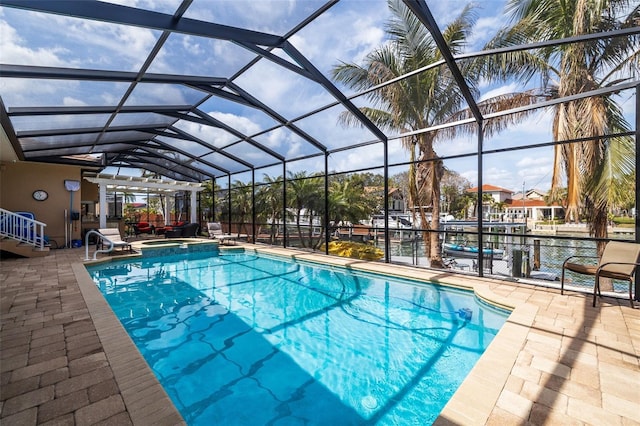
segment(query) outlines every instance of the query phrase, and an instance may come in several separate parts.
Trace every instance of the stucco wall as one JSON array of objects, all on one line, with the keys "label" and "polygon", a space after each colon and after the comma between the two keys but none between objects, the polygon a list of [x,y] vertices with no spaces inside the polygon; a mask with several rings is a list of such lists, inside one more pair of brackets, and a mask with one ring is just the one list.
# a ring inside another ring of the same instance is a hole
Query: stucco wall
[{"label": "stucco wall", "polygon": [[[65,210],[80,211],[81,201],[81,191],[73,192],[73,206],[71,206],[71,193],[65,189],[65,180],[74,180],[81,181],[81,169],[75,166],[55,165],[41,163],[19,162],[1,162],[0,167],[0,207],[12,211],[25,211],[34,213],[36,220],[46,223],[45,235],[56,242],[59,247],[65,246]],[[81,239],[80,221],[74,221],[71,231],[71,239]],[[37,201],[31,196],[35,190],[46,190],[50,196],[44,201]]]},{"label": "stucco wall", "polygon": [[87,181],[83,179],[81,185],[82,201],[91,201],[97,203],[99,202],[99,190],[98,185]]}]

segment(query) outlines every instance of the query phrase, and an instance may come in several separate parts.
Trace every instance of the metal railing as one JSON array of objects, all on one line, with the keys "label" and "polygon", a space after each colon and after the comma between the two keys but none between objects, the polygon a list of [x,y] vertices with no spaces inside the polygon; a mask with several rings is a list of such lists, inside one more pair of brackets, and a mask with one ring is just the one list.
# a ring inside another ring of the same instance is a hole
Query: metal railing
[{"label": "metal railing", "polygon": [[26,212],[13,212],[0,208],[0,235],[42,249],[45,247],[44,229],[47,225],[32,218],[33,214]]},{"label": "metal railing", "polygon": [[[577,255],[597,257],[597,240],[586,235],[547,235],[511,232],[483,232],[483,244],[478,244],[478,233],[473,231],[454,231],[439,231],[440,247],[444,267],[453,272],[480,275],[478,256],[479,246],[483,251],[482,275],[516,280],[535,285],[559,288],[563,262],[569,257]],[[332,227],[329,237],[330,241],[342,240],[368,244],[384,250],[387,237],[390,243],[390,262],[425,267],[431,267],[430,262],[425,253],[423,230],[399,228],[390,228],[387,236],[383,228],[367,226],[342,227]],[[318,234],[319,226],[300,225],[300,233],[295,225],[289,223],[286,228],[281,225],[273,227],[262,223],[256,241],[263,244],[282,246],[285,236],[287,247],[323,251],[324,234]],[[593,277],[577,274],[569,271],[566,275],[566,286],[583,291],[593,291]],[[628,282],[612,280],[613,291],[624,293],[628,288]],[[621,238],[632,239],[635,234],[626,234]],[[620,239],[621,234],[616,234],[614,239]]]},{"label": "metal railing", "polygon": [[[111,253],[114,249],[114,243],[110,240],[105,238],[99,231],[95,230],[91,230],[86,233],[85,238],[85,261],[92,260],[97,260],[97,253]],[[96,249],[93,255],[93,259],[89,258],[89,243],[91,235],[97,235],[98,240],[102,239],[102,241],[108,243],[109,247],[106,249],[97,249],[98,245],[96,243]]]}]

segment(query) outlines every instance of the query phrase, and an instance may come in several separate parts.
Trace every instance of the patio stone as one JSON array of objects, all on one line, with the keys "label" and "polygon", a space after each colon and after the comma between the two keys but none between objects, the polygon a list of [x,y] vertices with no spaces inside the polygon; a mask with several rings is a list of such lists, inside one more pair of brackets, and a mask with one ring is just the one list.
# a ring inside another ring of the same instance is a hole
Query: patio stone
[{"label": "patio stone", "polygon": [[3,413],[2,420],[3,424],[12,425],[19,425],[23,426],[36,425],[37,423],[37,408],[29,408],[31,409],[21,411],[17,413],[10,415],[5,416]]},{"label": "patio stone", "polygon": [[54,370],[67,365],[67,361],[66,357],[62,356],[56,358],[17,369],[13,371],[12,376],[12,381],[16,381],[21,380],[25,378],[34,376],[42,374],[52,370]]},{"label": "patio stone", "polygon": [[75,419],[77,424],[94,424],[100,421],[105,420],[111,417],[126,411],[124,403],[120,395],[113,395],[105,399],[100,400],[87,406],[78,409],[75,413]]},{"label": "patio stone", "polygon": [[108,379],[112,378],[113,374],[109,366],[101,367],[78,376],[72,377],[57,384],[55,389],[57,397],[63,396],[77,390],[89,388],[89,387]]},{"label": "patio stone", "polygon": [[3,406],[2,415],[9,415],[14,414],[29,408],[36,407],[48,401],[53,400],[54,396],[54,386],[46,386],[48,387],[36,389],[25,393],[23,393],[6,400]]},{"label": "patio stone", "polygon": [[38,422],[45,422],[60,417],[65,414],[72,413],[82,407],[89,405],[89,399],[86,390],[81,390],[49,401],[41,405],[38,410]]}]

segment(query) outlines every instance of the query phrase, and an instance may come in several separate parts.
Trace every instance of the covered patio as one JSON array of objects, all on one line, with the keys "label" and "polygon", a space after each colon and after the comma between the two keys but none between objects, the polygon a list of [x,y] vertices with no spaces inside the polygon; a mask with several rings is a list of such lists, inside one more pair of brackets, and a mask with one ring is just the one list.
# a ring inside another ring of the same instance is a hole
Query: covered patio
[{"label": "covered patio", "polygon": [[[107,193],[145,193],[148,201],[149,193],[165,195],[162,212],[163,224],[156,228],[164,230],[164,226],[171,226],[171,217],[177,217],[172,212],[173,205],[170,197],[178,193],[188,193],[190,207],[188,222],[193,223],[199,223],[196,206],[198,192],[205,190],[204,184],[192,182],[174,181],[144,177],[98,174],[94,176],[85,177],[86,180],[97,185],[99,189],[99,207],[98,216],[100,229],[107,228],[108,207],[107,198]],[[134,222],[125,222],[125,235],[130,236],[137,236],[139,232],[133,232],[133,227],[138,225]],[[154,231],[153,234],[162,234]]]}]

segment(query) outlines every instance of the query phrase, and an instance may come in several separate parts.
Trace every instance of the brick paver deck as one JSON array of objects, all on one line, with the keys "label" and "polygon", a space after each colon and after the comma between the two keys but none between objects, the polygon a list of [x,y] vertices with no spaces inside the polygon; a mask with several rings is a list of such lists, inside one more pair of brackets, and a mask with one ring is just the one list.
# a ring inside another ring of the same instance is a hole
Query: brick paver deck
[{"label": "brick paver deck", "polygon": [[80,262],[84,257],[84,249],[53,250],[48,257],[28,259],[3,259],[0,265],[0,302],[2,326],[0,337],[0,425],[34,425],[38,424],[65,425],[167,425],[184,424],[179,414],[100,294],[90,280],[80,283],[89,276]]},{"label": "brick paver deck", "polygon": [[[342,264],[373,271],[390,271],[396,275],[417,276],[475,290],[480,297],[513,309],[508,321],[438,419],[437,424],[450,425],[640,425],[640,308],[629,308],[628,300],[605,298],[593,309],[589,295],[569,292],[562,296],[557,290],[532,287],[509,282],[418,270],[395,265],[369,264],[350,260],[298,253],[281,249],[267,249],[271,252]],[[0,424],[5,425],[63,424],[168,425],[184,423],[156,379],[92,282],[82,264],[84,249],[53,250],[48,257],[32,259],[4,259],[0,266],[1,326],[0,343]]]}]

